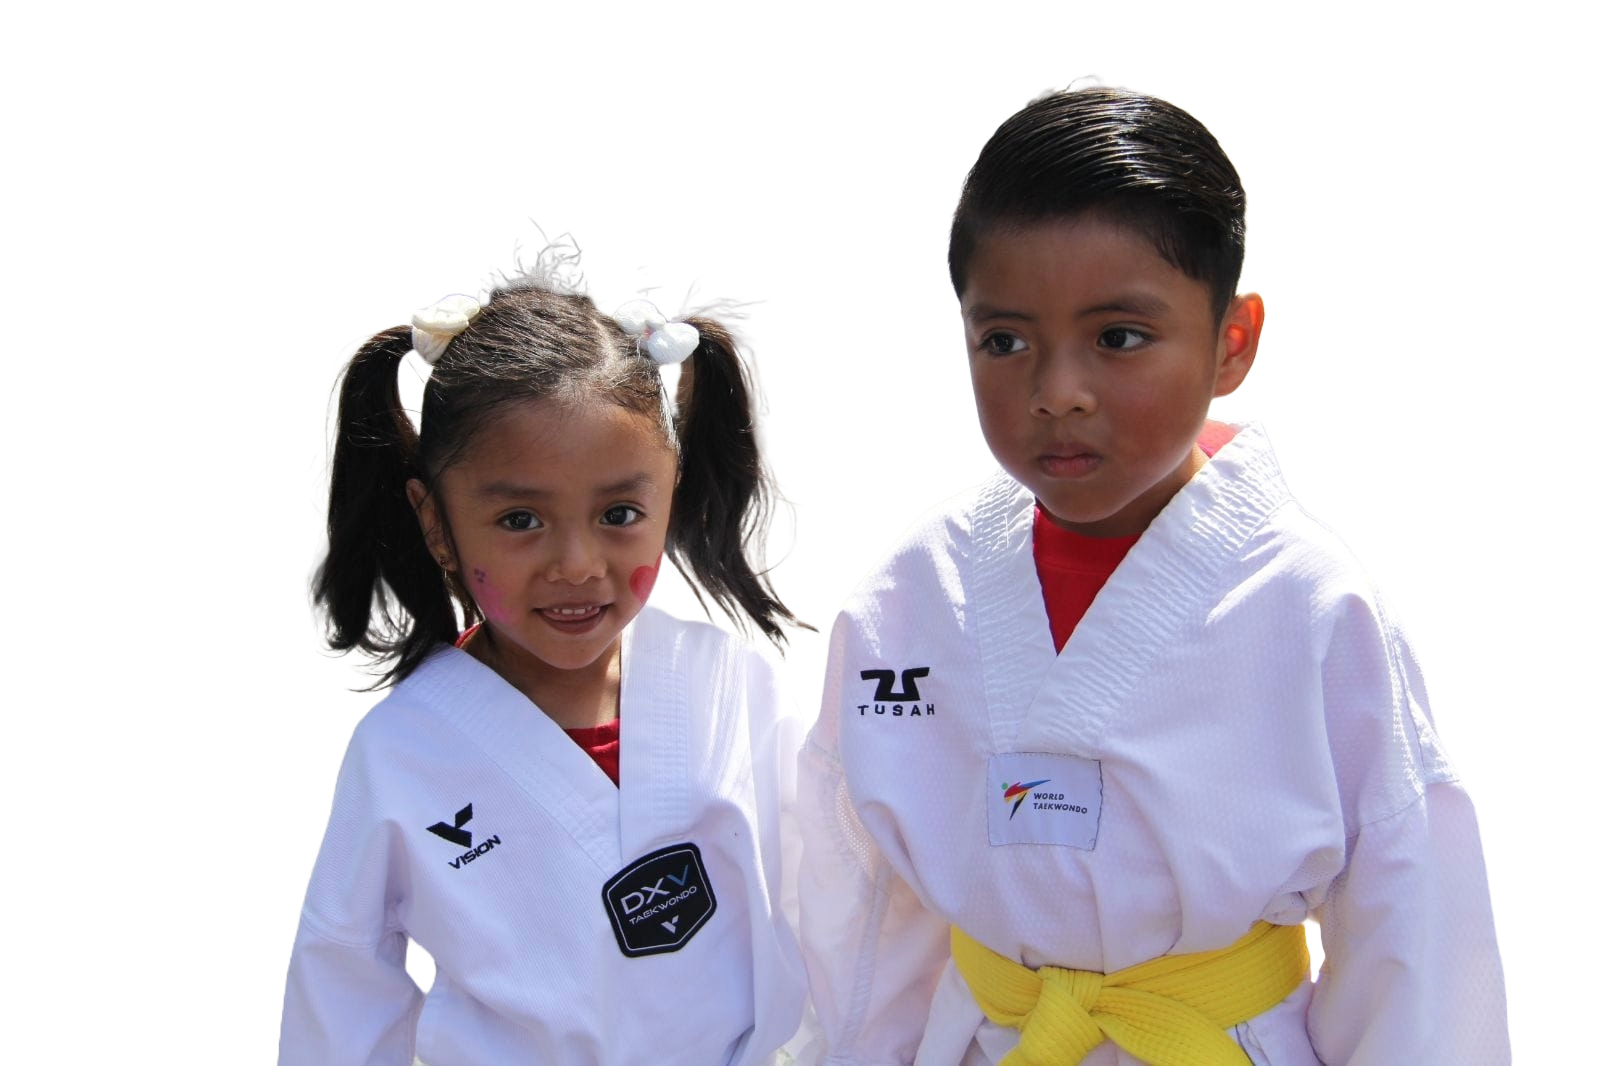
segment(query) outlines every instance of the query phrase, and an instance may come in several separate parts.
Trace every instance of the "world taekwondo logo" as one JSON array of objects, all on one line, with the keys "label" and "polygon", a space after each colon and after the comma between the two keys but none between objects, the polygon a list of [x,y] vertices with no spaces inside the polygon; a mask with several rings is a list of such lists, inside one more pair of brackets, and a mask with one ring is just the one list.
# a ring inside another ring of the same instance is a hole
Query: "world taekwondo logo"
[{"label": "world taekwondo logo", "polygon": [[1048,783],[1050,779],[1039,779],[1032,782],[1011,784],[1007,783],[1003,785],[1004,790],[1003,797],[1006,802],[1014,801],[1011,809],[1010,818],[1013,820],[1018,810],[1026,800],[1031,790],[1041,785]]}]

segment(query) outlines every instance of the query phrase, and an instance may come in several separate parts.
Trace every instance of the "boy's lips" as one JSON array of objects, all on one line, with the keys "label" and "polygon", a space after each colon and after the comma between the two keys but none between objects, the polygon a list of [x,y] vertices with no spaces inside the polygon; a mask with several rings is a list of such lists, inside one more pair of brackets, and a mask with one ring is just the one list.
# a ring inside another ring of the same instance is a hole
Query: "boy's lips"
[{"label": "boy's lips", "polygon": [[1047,452],[1039,456],[1037,462],[1041,471],[1049,477],[1071,479],[1082,477],[1095,471],[1102,462],[1102,455],[1086,446],[1073,443],[1053,447]]}]

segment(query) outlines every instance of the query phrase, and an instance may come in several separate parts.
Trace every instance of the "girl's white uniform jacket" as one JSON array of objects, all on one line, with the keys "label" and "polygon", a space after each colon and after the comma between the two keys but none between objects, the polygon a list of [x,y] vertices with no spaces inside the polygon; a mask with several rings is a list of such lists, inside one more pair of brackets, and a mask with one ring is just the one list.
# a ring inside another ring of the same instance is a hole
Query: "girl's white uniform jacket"
[{"label": "girl's white uniform jacket", "polygon": [[[771,666],[753,651],[710,625],[680,622],[648,607],[623,634],[620,790],[559,727],[493,672],[459,649],[441,647],[358,725],[340,774],[331,819],[312,877],[290,966],[280,1048],[282,1063],[473,1064],[753,1063],[768,1060],[799,1024],[805,991],[797,947],[780,909],[779,813],[793,721],[783,715]],[[436,961],[437,977],[425,997],[409,979],[403,965],[407,939],[424,947]],[[663,848],[665,854],[606,889],[616,874]],[[621,928],[644,953],[623,954]]]},{"label": "girl's white uniform jacket", "polygon": [[[1059,656],[1055,655],[1031,549],[1032,496],[1003,475],[925,520],[858,590],[834,628],[822,715],[800,756],[801,929],[812,994],[833,1063],[942,1065],[996,1063],[1017,1036],[986,1021],[949,959],[948,924],[1022,963],[1111,972],[1162,955],[1225,948],[1257,922],[1319,920],[1327,959],[1318,981],[1233,1032],[1257,1065],[1508,1063],[1504,990],[1475,815],[1434,735],[1421,676],[1404,640],[1345,547],[1290,499],[1261,431],[1245,427],[1165,508],[1110,577]],[[1135,1060],[1104,1042],[1085,1061],[1106,1066]]]}]

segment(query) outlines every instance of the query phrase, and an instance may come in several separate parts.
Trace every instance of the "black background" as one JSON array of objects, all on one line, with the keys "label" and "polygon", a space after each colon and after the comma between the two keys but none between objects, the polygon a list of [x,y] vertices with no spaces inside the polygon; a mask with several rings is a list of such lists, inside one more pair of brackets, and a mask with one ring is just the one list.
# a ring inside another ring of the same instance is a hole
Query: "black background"
[{"label": "black background", "polygon": [[[1064,68],[1038,76],[721,85],[653,100],[646,82],[569,95],[556,110],[530,92],[528,105],[414,120],[377,96],[338,102],[359,141],[337,137],[337,112],[307,131],[287,116],[277,133],[300,147],[260,161],[278,205],[273,239],[289,252],[266,297],[303,302],[298,347],[272,382],[283,420],[281,491],[269,506],[302,518],[266,562],[268,614],[264,698],[283,707],[270,730],[274,802],[278,882],[274,922],[285,954],[343,742],[368,700],[340,692],[353,674],[313,653],[300,590],[314,540],[307,495],[329,365],[344,342],[449,292],[476,292],[485,276],[568,231],[582,247],[589,279],[613,305],[642,283],[669,313],[697,277],[708,296],[762,297],[752,328],[771,397],[771,446],[780,474],[804,509],[798,555],[776,578],[795,611],[824,627],[849,588],[917,512],[991,471],[972,413],[955,304],[943,272],[943,229],[959,179],[994,125]],[[1423,655],[1444,740],[1482,803],[1494,719],[1477,711],[1485,592],[1477,526],[1509,486],[1488,485],[1463,451],[1461,432],[1483,402],[1477,381],[1457,368],[1476,349],[1477,265],[1483,253],[1435,192],[1439,174],[1462,165],[1452,109],[1439,106],[1423,124],[1386,107],[1382,93],[1352,93],[1341,70],[1309,70],[1246,85],[1230,74],[1169,76],[1158,66],[1105,69],[1105,75],[1171,95],[1218,130],[1248,182],[1254,208],[1245,286],[1262,290],[1268,309],[1261,359],[1239,394],[1214,408],[1222,416],[1265,420],[1298,498],[1341,531],[1398,605]],[[820,687],[823,636],[798,636],[784,672],[809,715]],[[665,576],[656,600],[680,614],[698,614],[686,592]]]}]

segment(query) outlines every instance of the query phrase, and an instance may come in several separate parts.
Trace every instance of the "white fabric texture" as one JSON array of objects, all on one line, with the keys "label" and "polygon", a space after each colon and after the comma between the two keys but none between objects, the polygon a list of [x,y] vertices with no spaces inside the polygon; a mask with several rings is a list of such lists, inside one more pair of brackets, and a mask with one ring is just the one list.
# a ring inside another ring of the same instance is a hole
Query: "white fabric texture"
[{"label": "white fabric texture", "polygon": [[[463,650],[441,647],[361,721],[346,756],[290,963],[280,1046],[281,1064],[428,1063],[692,1064],[769,1062],[798,1026],[805,1001],[803,970],[790,926],[782,913],[779,826],[798,736],[767,660],[711,625],[683,622],[647,607],[623,635],[620,788],[548,716]],[[601,899],[606,880],[643,855],[682,842],[697,844],[717,903],[708,921],[676,952],[627,958],[620,950]],[[473,845],[497,844],[457,866],[464,849],[428,830],[439,821],[448,824],[470,802]],[[425,997],[407,976],[403,963],[408,940],[425,947],[437,964],[436,980]]]},{"label": "white fabric texture", "polygon": [[[1113,573],[1057,657],[1032,556],[1033,497],[1003,474],[925,518],[856,591],[834,626],[821,716],[801,753],[799,811],[806,853],[800,874],[801,939],[829,1064],[993,1064],[1016,1043],[1016,1033],[987,1023],[949,959],[949,923],[1023,964],[1112,971],[1162,955],[1225,948],[1261,919],[1285,925],[1318,918],[1327,960],[1317,981],[1233,1032],[1257,1065],[1508,1063],[1504,989],[1475,814],[1435,736],[1421,675],[1401,634],[1348,550],[1290,498],[1262,430],[1245,426],[1168,504]],[[989,842],[989,757],[1007,752],[1058,753],[1100,763],[1102,803],[1093,847]],[[920,716],[876,714],[875,683],[861,672],[927,668],[917,683]],[[1084,1061],[1096,1066],[1136,1062],[1107,1041]]]}]

